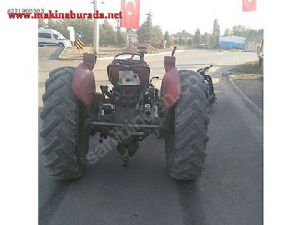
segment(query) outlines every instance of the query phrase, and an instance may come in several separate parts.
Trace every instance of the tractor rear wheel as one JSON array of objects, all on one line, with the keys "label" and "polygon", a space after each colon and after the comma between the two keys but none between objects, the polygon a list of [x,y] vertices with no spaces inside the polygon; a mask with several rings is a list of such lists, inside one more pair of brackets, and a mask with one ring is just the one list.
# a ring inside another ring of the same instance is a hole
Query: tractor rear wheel
[{"label": "tractor rear wheel", "polygon": [[209,120],[207,111],[208,101],[206,97],[206,88],[204,78],[197,73],[189,70],[179,70],[181,85],[181,95],[179,101],[166,114],[165,123],[166,121],[165,144],[166,157],[168,173],[170,177],[180,180],[193,180],[200,176],[202,171],[206,154],[206,144],[208,140],[207,132]]},{"label": "tractor rear wheel", "polygon": [[83,105],[79,101],[73,93],[72,88],[72,81],[75,68],[73,67],[62,67],[49,72],[49,78],[46,82],[46,89],[43,98],[44,107],[40,115],[42,122],[42,127],[40,135],[43,139],[43,144],[42,153],[44,160],[44,164],[47,174],[57,179],[62,180],[70,180],[79,178],[84,174],[86,166],[86,155],[88,151],[89,143],[89,131],[84,128],[83,122],[87,118],[87,114]]}]

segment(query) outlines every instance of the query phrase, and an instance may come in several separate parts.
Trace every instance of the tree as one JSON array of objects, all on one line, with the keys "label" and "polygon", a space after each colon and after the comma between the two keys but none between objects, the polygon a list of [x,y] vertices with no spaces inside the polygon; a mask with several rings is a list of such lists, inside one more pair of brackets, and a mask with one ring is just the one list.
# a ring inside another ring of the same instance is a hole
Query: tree
[{"label": "tree", "polygon": [[57,25],[58,27],[58,24],[56,20],[48,20],[48,28],[51,29],[55,29],[56,27]]},{"label": "tree", "polygon": [[224,34],[224,36],[230,36],[231,34],[231,33],[230,29],[226,28],[228,29],[225,29]]},{"label": "tree", "polygon": [[152,15],[150,11],[147,15],[147,17],[146,20],[137,31],[137,37],[138,41],[142,44],[146,44],[147,42],[149,45],[152,35],[152,27],[153,29],[152,22]]},{"label": "tree", "polygon": [[232,35],[246,37],[247,30],[246,27],[245,27],[241,25],[236,25],[232,27]]},{"label": "tree", "polygon": [[149,44],[155,47],[160,48],[162,47],[163,39],[163,34],[161,28],[157,25],[158,26],[153,26],[152,23],[152,15],[150,11],[147,15],[148,15],[145,21],[137,31],[137,38],[140,44]]},{"label": "tree", "polygon": [[213,30],[212,34],[213,38],[213,47],[217,48],[219,44],[220,28],[219,24],[217,19],[215,19],[213,25]]},{"label": "tree", "polygon": [[240,36],[245,37],[248,39],[251,38],[249,39],[253,38],[252,39],[256,37],[258,35],[258,31],[253,29],[249,29],[244,26],[240,25],[236,25],[232,27],[232,34],[236,36]]},{"label": "tree", "polygon": [[216,39],[214,35],[210,34],[208,34],[208,43],[210,47],[214,47],[215,49],[216,45],[215,47],[216,43]]},{"label": "tree", "polygon": [[253,38],[252,39],[256,37],[258,35],[258,31],[253,29],[246,29],[246,38],[248,39],[251,38],[249,39]]},{"label": "tree", "polygon": [[164,39],[166,42],[166,47],[170,47],[172,44],[172,40],[170,36],[168,31],[166,31],[164,35],[163,41]]},{"label": "tree", "polygon": [[117,45],[118,43],[117,39],[117,35],[112,26],[108,21],[109,20],[104,20],[104,23],[101,25],[100,30],[100,45],[103,46],[108,46]]},{"label": "tree", "polygon": [[187,44],[186,40],[181,37],[178,39],[178,45],[186,45]]},{"label": "tree", "polygon": [[200,30],[198,27],[195,33],[193,38],[193,42],[195,45],[199,45],[201,41],[201,37]]},{"label": "tree", "polygon": [[157,26],[154,26],[151,32],[151,36],[149,44],[157,48],[162,48],[163,38],[163,34],[161,29],[160,26],[156,25]]},{"label": "tree", "polygon": [[190,46],[194,45],[193,44],[193,40],[192,39],[188,39],[187,41],[187,45]]},{"label": "tree", "polygon": [[208,44],[209,42],[209,35],[206,31],[204,34],[204,35],[201,36],[201,43],[204,44]]},{"label": "tree", "polygon": [[126,41],[125,34],[121,32],[121,30],[119,26],[118,26],[116,35],[117,37],[118,48],[119,47],[124,47],[126,45]]},{"label": "tree", "polygon": [[47,24],[46,24],[44,19],[38,19],[38,28],[42,28],[40,27],[46,28],[47,26]]}]

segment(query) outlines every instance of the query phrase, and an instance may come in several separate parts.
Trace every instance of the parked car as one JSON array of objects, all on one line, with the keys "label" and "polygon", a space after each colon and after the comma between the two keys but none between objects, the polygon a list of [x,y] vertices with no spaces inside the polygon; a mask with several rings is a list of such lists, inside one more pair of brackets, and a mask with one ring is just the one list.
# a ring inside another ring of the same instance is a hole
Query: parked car
[{"label": "parked car", "polygon": [[38,31],[38,45],[41,46],[46,46],[44,45],[51,46],[69,47],[73,47],[72,46],[71,42],[62,35],[62,34],[55,30],[50,29],[46,29],[40,28]]}]

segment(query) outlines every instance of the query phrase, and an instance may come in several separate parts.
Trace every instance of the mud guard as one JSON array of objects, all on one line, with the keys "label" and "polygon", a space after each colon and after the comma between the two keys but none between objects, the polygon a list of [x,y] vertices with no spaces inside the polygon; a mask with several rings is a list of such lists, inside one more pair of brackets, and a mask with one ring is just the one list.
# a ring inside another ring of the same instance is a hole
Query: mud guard
[{"label": "mud guard", "polygon": [[173,67],[173,68],[167,71],[162,81],[161,88],[161,97],[164,105],[164,109],[166,112],[173,106],[174,106],[179,99],[180,98],[181,90],[180,86],[181,86],[180,82],[180,78],[179,73],[176,68],[177,67]]},{"label": "mud guard", "polygon": [[96,62],[97,57],[93,54],[87,54],[87,53],[83,55],[83,62],[79,64],[75,70],[74,75],[73,73],[72,89],[77,98],[84,104],[87,109],[88,112],[91,112],[94,100],[94,95],[96,91],[94,74],[93,71],[92,71]]}]

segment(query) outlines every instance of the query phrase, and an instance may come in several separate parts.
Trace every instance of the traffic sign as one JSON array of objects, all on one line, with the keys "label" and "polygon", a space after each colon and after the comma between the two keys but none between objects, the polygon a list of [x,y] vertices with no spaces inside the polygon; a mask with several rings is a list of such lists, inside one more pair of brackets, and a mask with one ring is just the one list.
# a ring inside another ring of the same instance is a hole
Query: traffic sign
[{"label": "traffic sign", "polygon": [[79,31],[76,31],[76,36],[78,39],[82,39],[84,36],[83,32]]},{"label": "traffic sign", "polygon": [[83,41],[80,39],[76,39],[75,44],[76,48],[79,49],[83,49],[84,45]]}]

